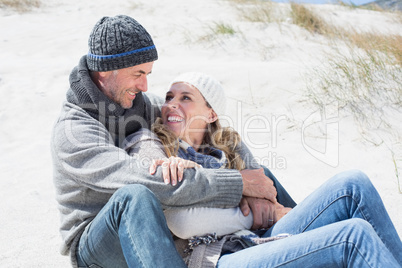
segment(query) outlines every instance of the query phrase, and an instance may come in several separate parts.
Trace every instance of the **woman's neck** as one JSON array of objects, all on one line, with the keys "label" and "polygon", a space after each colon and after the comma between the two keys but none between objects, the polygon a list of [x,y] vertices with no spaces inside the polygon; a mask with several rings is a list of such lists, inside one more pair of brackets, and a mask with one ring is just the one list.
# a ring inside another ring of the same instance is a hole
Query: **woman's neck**
[{"label": "woman's neck", "polygon": [[183,139],[183,141],[184,141],[190,145],[196,152],[198,152],[200,147],[202,143],[202,140],[187,140]]}]

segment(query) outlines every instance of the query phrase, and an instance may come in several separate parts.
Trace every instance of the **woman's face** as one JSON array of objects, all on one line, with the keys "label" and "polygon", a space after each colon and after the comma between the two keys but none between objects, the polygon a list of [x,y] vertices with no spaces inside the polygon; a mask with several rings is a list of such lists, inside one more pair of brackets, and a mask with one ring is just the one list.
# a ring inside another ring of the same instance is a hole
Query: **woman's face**
[{"label": "woman's face", "polygon": [[186,83],[180,82],[172,85],[170,89],[166,94],[166,99],[161,111],[162,113],[162,118],[164,125],[168,127],[176,136],[190,144],[193,147],[201,144],[207,128],[208,123],[215,121],[216,116],[212,109],[208,107],[204,98],[201,94],[198,89]]}]

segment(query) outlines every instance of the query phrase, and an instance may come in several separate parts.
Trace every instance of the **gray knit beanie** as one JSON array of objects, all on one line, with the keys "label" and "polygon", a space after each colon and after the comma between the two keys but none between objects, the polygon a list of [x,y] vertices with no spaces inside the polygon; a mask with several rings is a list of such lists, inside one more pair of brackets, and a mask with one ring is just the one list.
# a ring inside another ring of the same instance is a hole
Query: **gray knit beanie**
[{"label": "gray knit beanie", "polygon": [[131,17],[123,15],[119,15],[114,17],[104,17],[97,22],[92,31],[88,39],[89,51],[87,57],[87,63],[89,70],[96,71],[108,71],[121,69],[157,60],[158,58],[157,52],[151,37],[144,27]]},{"label": "gray knit beanie", "polygon": [[169,88],[175,83],[184,82],[189,84],[197,88],[218,116],[219,117],[224,115],[226,106],[226,99],[223,87],[217,80],[210,76],[203,73],[197,72],[188,72],[179,75],[171,82]]}]

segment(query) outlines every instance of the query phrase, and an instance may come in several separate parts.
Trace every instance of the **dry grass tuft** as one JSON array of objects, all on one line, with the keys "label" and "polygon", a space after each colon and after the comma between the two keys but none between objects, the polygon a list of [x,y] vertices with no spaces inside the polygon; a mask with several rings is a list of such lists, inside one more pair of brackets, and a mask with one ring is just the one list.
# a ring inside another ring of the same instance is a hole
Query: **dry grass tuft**
[{"label": "dry grass tuft", "polygon": [[210,28],[214,34],[219,35],[233,35],[237,32],[236,31],[230,24],[219,22],[220,23],[215,22],[213,27],[210,27]]},{"label": "dry grass tuft", "polygon": [[209,43],[210,45],[215,44],[222,45],[228,37],[232,37],[240,32],[233,27],[233,26],[228,23],[220,22],[213,22],[213,24],[207,26],[207,33],[197,38],[188,38],[186,39],[190,42],[198,42]]},{"label": "dry grass tuft", "polygon": [[0,8],[5,8],[14,10],[20,12],[26,12],[31,10],[34,8],[39,8],[41,5],[41,1],[39,0],[0,0]]},{"label": "dry grass tuft", "polygon": [[312,10],[308,9],[305,5],[292,2],[290,5],[291,9],[290,13],[293,23],[308,30],[309,32],[314,33],[329,35],[333,34],[334,28],[328,24],[319,16],[315,14]]},{"label": "dry grass tuft", "polygon": [[351,45],[348,51],[336,51],[327,55],[327,59],[322,66],[313,70],[309,75],[307,83],[307,95],[308,101],[317,105],[320,109],[324,109],[329,104],[336,102],[340,109],[345,109],[347,113],[353,115],[358,125],[362,135],[366,135],[368,140],[377,146],[382,141],[375,141],[375,137],[368,137],[365,133],[371,133],[378,130],[387,130],[384,135],[396,137],[391,139],[398,140],[402,138],[401,133],[391,133],[395,131],[392,126],[398,126],[398,122],[395,122],[395,114],[402,114],[402,70],[398,64],[395,64],[395,60],[393,56],[376,50],[363,50]]},{"label": "dry grass tuft", "polygon": [[253,22],[258,22],[269,23],[273,21],[274,21],[273,13],[274,11],[273,5],[271,1],[248,1],[251,3],[247,6],[245,6],[240,9],[239,10],[242,18],[248,21]]},{"label": "dry grass tuft", "polygon": [[359,33],[355,31],[344,33],[344,38],[353,45],[362,49],[368,53],[373,53],[376,51],[383,53],[389,57],[395,64],[402,65],[402,36],[398,35],[387,35],[376,33],[371,32],[367,33]]},{"label": "dry grass tuft", "polygon": [[[336,104],[344,114],[353,116],[356,125],[363,140],[376,146],[399,143],[402,139],[402,134],[400,126],[400,120],[402,113],[402,35],[373,32],[361,32],[355,29],[347,29],[334,26],[325,22],[313,13],[305,9],[293,5],[292,12],[292,17],[295,23],[314,33],[318,33],[327,36],[331,49],[324,60],[323,64],[306,75],[307,84],[306,101],[314,104],[323,112],[327,106]],[[402,193],[399,182],[400,166],[398,168],[397,161],[401,162],[400,150],[396,152],[391,151],[397,179],[399,193]]]},{"label": "dry grass tuft", "polygon": [[256,22],[269,23],[275,21],[274,16],[274,11],[275,13],[274,7],[272,2],[268,0],[229,0],[236,4],[238,13],[241,19],[247,21],[252,22]]},{"label": "dry grass tuft", "polygon": [[402,194],[401,185],[400,187],[399,172],[400,174],[397,162],[402,162],[402,159],[398,159],[395,155],[394,151],[391,150],[392,158],[395,169],[395,173],[397,180],[398,189],[400,194]]},{"label": "dry grass tuft", "polygon": [[[398,35],[373,32],[360,32],[354,29],[346,29],[334,26],[324,21],[310,10],[299,4],[291,4],[293,22],[313,33],[317,33],[326,36],[331,43],[332,51],[327,54],[327,58],[320,67],[313,70],[309,75],[307,86],[307,100],[314,103],[322,110],[328,105],[335,102],[343,109],[353,115],[363,136],[366,135],[365,139],[377,145],[382,142],[367,136],[373,130],[386,130],[390,134],[395,124],[394,112],[402,115],[402,36]],[[401,133],[396,133],[389,136],[396,136],[396,140],[402,138]]]},{"label": "dry grass tuft", "polygon": [[[290,16],[293,24],[300,26],[313,34],[319,34],[326,38],[328,45],[326,49],[327,53],[322,60],[322,64],[306,73],[306,89],[305,101],[313,104],[324,112],[326,107],[337,105],[344,115],[353,116],[356,125],[363,139],[377,146],[384,143],[394,143],[402,140],[402,134],[399,122],[402,114],[402,36],[375,32],[362,32],[357,29],[337,27],[314,12],[313,7],[307,7],[302,4],[290,3],[290,12],[284,16]],[[235,4],[243,18],[251,22],[263,22],[267,23],[285,21],[285,18],[278,18],[278,8],[274,9],[268,5],[263,10],[262,1],[252,0],[230,0]],[[396,18],[395,23],[402,23],[402,13],[393,12],[392,17]],[[394,162],[402,161],[402,157],[393,156]],[[399,186],[399,172],[400,168],[396,166],[396,171]],[[319,38],[320,42],[325,42],[323,38]],[[350,8],[357,8],[355,5]]]},{"label": "dry grass tuft", "polygon": [[343,41],[362,49],[369,54],[374,54],[375,51],[383,53],[389,58],[393,58],[395,64],[402,65],[402,36],[398,35],[389,35],[371,32],[361,33],[355,30],[349,30],[342,28],[336,27],[328,23],[312,11],[301,4],[291,3],[291,15],[293,23],[308,30],[309,32],[324,35],[332,40]]}]

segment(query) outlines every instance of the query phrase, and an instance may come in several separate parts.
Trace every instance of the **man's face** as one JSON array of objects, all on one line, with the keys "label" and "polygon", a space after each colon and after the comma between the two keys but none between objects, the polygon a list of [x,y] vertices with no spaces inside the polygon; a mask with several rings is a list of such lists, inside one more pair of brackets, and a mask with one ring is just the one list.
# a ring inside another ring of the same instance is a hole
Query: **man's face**
[{"label": "man's face", "polygon": [[151,73],[153,65],[153,62],[150,62],[114,71],[104,72],[100,73],[101,79],[100,77],[101,90],[106,96],[112,100],[117,103],[125,109],[131,108],[133,104],[133,100],[136,98],[136,94],[140,92],[146,92],[148,88],[147,87],[147,75]]}]

